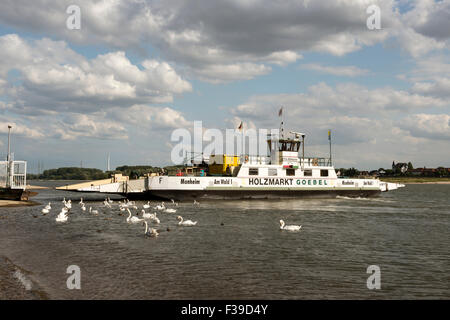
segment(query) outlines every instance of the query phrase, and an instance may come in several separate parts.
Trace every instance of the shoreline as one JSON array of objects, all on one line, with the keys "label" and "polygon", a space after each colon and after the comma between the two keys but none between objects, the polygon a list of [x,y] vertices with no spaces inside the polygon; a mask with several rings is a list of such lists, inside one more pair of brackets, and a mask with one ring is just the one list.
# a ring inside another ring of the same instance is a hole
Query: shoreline
[{"label": "shoreline", "polygon": [[0,207],[20,207],[37,206],[41,204],[37,202],[29,200],[0,200]]}]

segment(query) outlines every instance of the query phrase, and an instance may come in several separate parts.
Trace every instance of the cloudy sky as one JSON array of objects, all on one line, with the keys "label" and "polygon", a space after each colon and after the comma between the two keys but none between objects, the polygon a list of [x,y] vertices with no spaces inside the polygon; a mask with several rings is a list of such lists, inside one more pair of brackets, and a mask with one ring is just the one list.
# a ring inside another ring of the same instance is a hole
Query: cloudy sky
[{"label": "cloudy sky", "polygon": [[[335,166],[365,168],[389,167],[392,161],[410,161],[416,166],[450,166],[450,0],[435,1],[351,0],[229,0],[225,1],[197,0],[102,0],[1,0],[0,5],[0,156],[5,157],[7,146],[7,124],[13,125],[13,149],[16,159],[28,160],[30,171],[36,172],[38,160],[47,168],[75,166],[106,168],[106,157],[110,152],[112,167],[126,164],[169,165],[172,146],[170,135],[176,128],[192,128],[193,121],[202,121],[206,128],[236,128],[242,120],[245,128],[278,128],[278,109],[284,105],[287,129],[307,132],[307,154],[327,156],[328,152],[327,129],[333,130]],[[368,8],[373,3],[381,8],[381,30],[367,28]],[[69,29],[67,8],[74,4],[80,7],[81,29]]]}]

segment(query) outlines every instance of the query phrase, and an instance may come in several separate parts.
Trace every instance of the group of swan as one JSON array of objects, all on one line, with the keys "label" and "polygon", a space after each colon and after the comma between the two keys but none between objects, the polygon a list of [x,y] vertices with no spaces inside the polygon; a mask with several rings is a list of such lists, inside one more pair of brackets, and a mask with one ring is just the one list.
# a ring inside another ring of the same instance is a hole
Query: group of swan
[{"label": "group of swan", "polygon": [[[129,223],[136,223],[143,222],[146,226],[145,234],[148,236],[154,237],[158,236],[158,231],[153,228],[149,228],[146,219],[153,223],[160,224],[160,220],[157,216],[157,213],[146,213],[144,209],[149,209],[151,206],[149,201],[143,205],[144,210],[141,210],[142,218],[135,216],[133,216],[129,208],[137,209],[135,203],[127,199],[122,202],[119,201],[119,208],[121,212],[127,210],[129,215],[126,220]],[[68,214],[71,208],[71,199],[67,200],[64,198],[61,202],[65,205],[55,220],[58,222],[64,222],[68,221]],[[163,201],[161,204],[157,204],[154,209],[170,213],[174,213],[178,210],[171,208],[166,208],[166,207]],[[198,223],[190,220],[184,221],[181,216],[177,216],[177,220],[179,220],[178,225],[183,226],[194,226]],[[103,203],[105,207],[112,208],[113,201],[108,197],[104,201]],[[51,204],[50,202],[41,210],[44,215],[50,212],[51,208]],[[79,204],[82,211],[86,211],[86,206],[81,197]],[[96,209],[93,209],[90,205],[89,209],[89,213],[96,215],[100,212]],[[178,203],[171,199],[172,204],[178,206]],[[200,204],[194,200],[194,204]]]}]

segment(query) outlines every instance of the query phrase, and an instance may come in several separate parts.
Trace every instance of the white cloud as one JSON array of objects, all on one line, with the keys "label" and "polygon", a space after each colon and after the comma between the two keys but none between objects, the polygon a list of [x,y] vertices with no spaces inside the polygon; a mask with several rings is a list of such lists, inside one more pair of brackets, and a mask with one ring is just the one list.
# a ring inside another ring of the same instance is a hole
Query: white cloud
[{"label": "white cloud", "polygon": [[62,120],[50,126],[49,135],[50,137],[64,140],[74,140],[85,137],[100,139],[109,139],[120,140],[128,138],[126,128],[119,122],[106,120],[100,115],[91,115],[71,114],[65,116]]},{"label": "white cloud", "polygon": [[217,83],[240,80],[248,80],[258,76],[266,74],[270,72],[271,68],[267,66],[261,64],[247,63],[238,63],[240,64],[213,65],[209,65],[199,70],[193,72],[195,73],[202,79],[209,82]]},{"label": "white cloud", "polygon": [[155,130],[166,130],[192,126],[192,122],[185,119],[184,115],[179,111],[166,107],[163,108],[144,105],[134,105],[125,111],[122,109],[116,108],[110,111],[109,117],[115,120],[124,122],[144,128]]},{"label": "white cloud", "polygon": [[311,70],[316,71],[322,73],[334,75],[339,76],[353,77],[365,75],[369,73],[369,70],[365,69],[363,69],[353,66],[324,66],[320,64],[312,63],[310,64],[304,64],[300,66],[303,69]]},{"label": "white cloud", "polygon": [[[352,147],[356,150],[365,150],[352,155],[353,162],[348,165],[355,165],[366,161],[364,157],[368,154],[372,155],[372,165],[381,165],[374,162],[377,157],[373,151],[381,152],[390,157],[398,156],[406,148],[424,144],[437,145],[434,141],[427,140],[437,136],[446,137],[448,133],[448,117],[431,116],[426,113],[437,111],[449,111],[450,105],[447,100],[405,91],[392,89],[388,87],[384,88],[369,89],[363,86],[351,83],[339,84],[333,87],[324,83],[320,83],[311,87],[304,93],[255,95],[231,110],[232,119],[236,120],[253,121],[258,128],[278,128],[280,119],[277,115],[280,106],[284,106],[285,122],[286,130],[299,130],[307,133],[308,152],[318,152],[323,155],[327,150],[323,146],[327,144],[327,131],[331,128],[333,136],[333,144],[339,145],[338,149],[350,151]],[[426,153],[405,153],[412,159],[426,161]],[[345,165],[345,159],[349,154],[340,153],[339,158]],[[421,115],[409,119],[408,115],[417,112]],[[431,147],[427,152],[428,158],[433,151]],[[418,127],[411,131],[414,123]],[[373,149],[368,149],[366,145],[371,145]]]},{"label": "white cloud", "polygon": [[404,129],[409,131],[411,135],[415,137],[419,137],[423,138],[445,140],[450,140],[450,114],[425,114],[421,113],[408,116],[400,123],[400,127]]},{"label": "white cloud", "polygon": [[0,116],[0,133],[4,134],[8,134],[8,125],[12,126],[11,131],[13,135],[17,135],[31,139],[40,139],[46,136],[45,131],[40,128],[31,128],[27,123],[20,119],[16,117],[10,116]]},{"label": "white cloud", "polygon": [[441,97],[446,97],[444,96],[450,97],[450,78],[441,78],[431,82],[419,82],[414,84],[413,89],[416,92],[423,94]]},{"label": "white cloud", "polygon": [[[284,65],[295,62],[302,57],[301,52],[308,51],[317,51],[339,56],[382,41],[390,35],[386,29],[372,32],[366,28],[366,7],[374,1],[342,0],[338,2],[331,2],[327,0],[305,1],[248,1],[244,4],[239,1],[212,1],[194,0],[189,2],[174,0],[160,2],[119,0],[96,2],[81,0],[76,3],[81,7],[82,30],[68,30],[65,26],[66,15],[65,10],[71,1],[67,0],[59,1],[38,0],[34,1],[16,0],[4,4],[0,14],[0,18],[6,25],[51,35],[84,45],[101,44],[122,50],[132,48],[141,53],[148,54],[148,43],[157,48],[168,59],[187,66],[193,76],[218,82],[247,79],[269,72],[268,64]],[[383,8],[383,23],[386,28],[395,24],[398,19],[393,12],[393,2],[389,0],[380,0],[375,2]]]},{"label": "white cloud", "polygon": [[64,42],[45,39],[28,42],[16,35],[8,35],[0,37],[0,48],[8,48],[0,53],[0,76],[5,77],[9,70],[20,70],[22,85],[5,88],[3,83],[2,88],[4,94],[12,101],[16,101],[9,107],[14,108],[16,112],[31,114],[43,109],[76,112],[94,112],[103,107],[118,105],[125,107],[138,103],[149,103],[172,102],[174,94],[178,94],[192,90],[190,83],[182,79],[168,63],[155,60],[144,60],[141,66],[135,65],[127,58],[124,52],[120,51],[103,54],[91,60],[86,59],[69,48]]}]

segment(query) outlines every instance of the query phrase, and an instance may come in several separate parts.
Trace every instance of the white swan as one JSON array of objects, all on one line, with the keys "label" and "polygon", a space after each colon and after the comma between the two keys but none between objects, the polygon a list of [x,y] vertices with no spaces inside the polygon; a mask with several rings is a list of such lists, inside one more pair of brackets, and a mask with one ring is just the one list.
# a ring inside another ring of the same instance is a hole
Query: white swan
[{"label": "white swan", "polygon": [[50,210],[51,210],[51,202],[49,202],[45,207],[45,209]]},{"label": "white swan", "polygon": [[80,205],[84,205],[83,200],[83,198],[81,198],[79,203]]},{"label": "white swan", "polygon": [[197,221],[194,222],[190,220],[183,221],[183,218],[181,216],[177,216],[177,218],[179,221],[178,225],[189,226],[195,226],[197,223]]},{"label": "white swan", "polygon": [[164,202],[162,202],[161,205],[156,205],[158,206],[154,207],[154,209],[159,210],[164,210],[165,208]]},{"label": "white swan", "polygon": [[129,217],[128,215],[127,222],[130,223],[137,223],[143,221],[143,219],[141,219],[135,216],[131,217],[131,212],[128,208],[127,210],[129,213]]},{"label": "white swan", "polygon": [[68,219],[68,215],[66,213],[67,211],[62,210],[56,218],[56,222],[66,222]]},{"label": "white swan", "polygon": [[81,205],[81,210],[84,211],[86,211],[86,206],[85,208],[84,202],[82,206]]},{"label": "white swan", "polygon": [[157,237],[159,234],[156,229],[152,228],[151,227],[149,231],[148,224],[145,220],[144,222],[145,226],[145,233],[144,231],[145,236],[153,237]]},{"label": "white swan", "polygon": [[285,222],[282,220],[280,220],[280,228],[281,230],[294,231],[298,231],[300,230],[302,226],[296,225],[285,225]]},{"label": "white swan", "polygon": [[44,214],[46,214],[50,212],[50,210],[46,208],[44,208],[40,211]]},{"label": "white swan", "polygon": [[197,202],[194,198],[194,200],[193,204],[195,205],[199,205],[201,203]]},{"label": "white swan", "polygon": [[90,207],[89,212],[90,213],[94,214],[98,214],[98,210],[92,210],[92,207]]},{"label": "white swan", "polygon": [[145,204],[144,203],[143,208],[146,209],[150,208],[150,203],[148,200],[147,204]]},{"label": "white swan", "polygon": [[151,221],[157,224],[160,224],[160,220],[156,215],[156,211],[150,218]]},{"label": "white swan", "polygon": [[154,214],[146,213],[145,210],[141,209],[143,210],[141,210],[142,216],[144,219],[149,219],[155,216]]},{"label": "white swan", "polygon": [[166,211],[164,212],[169,213],[174,213],[178,210],[170,208],[169,208],[164,210]]}]

